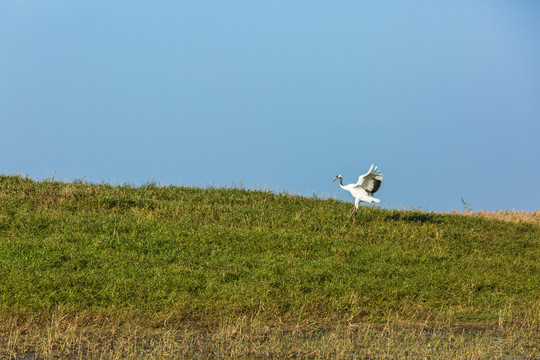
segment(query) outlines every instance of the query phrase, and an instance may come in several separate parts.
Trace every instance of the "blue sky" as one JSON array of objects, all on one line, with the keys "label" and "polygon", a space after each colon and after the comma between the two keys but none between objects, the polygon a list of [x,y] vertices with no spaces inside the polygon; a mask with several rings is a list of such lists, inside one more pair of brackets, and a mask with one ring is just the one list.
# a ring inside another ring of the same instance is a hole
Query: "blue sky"
[{"label": "blue sky", "polygon": [[152,179],[160,184],[198,186],[235,186],[353,200],[331,180],[339,173],[346,183],[355,182],[374,162],[386,176],[377,196],[385,208],[412,207],[438,211],[462,209],[462,196],[476,210],[514,209],[532,211],[540,208],[540,21],[540,1],[397,1],[379,2],[357,1],[187,1],[175,2],[143,1],[6,1],[0,2],[0,173],[22,174],[41,179],[52,176],[67,181],[84,177],[87,181],[141,184]]}]

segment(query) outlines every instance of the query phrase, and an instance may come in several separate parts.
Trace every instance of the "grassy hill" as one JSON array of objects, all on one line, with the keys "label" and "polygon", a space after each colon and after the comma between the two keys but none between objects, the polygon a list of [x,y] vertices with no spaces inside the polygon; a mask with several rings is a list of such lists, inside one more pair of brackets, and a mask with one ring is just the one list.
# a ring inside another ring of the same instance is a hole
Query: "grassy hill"
[{"label": "grassy hill", "polygon": [[[285,357],[375,357],[394,354],[433,355],[474,357],[476,352],[496,356],[534,357],[539,354],[540,276],[540,226],[530,222],[516,223],[463,215],[360,208],[356,221],[346,222],[353,205],[338,201],[238,189],[160,187],[150,184],[140,187],[35,181],[20,177],[0,176],[0,313],[2,317],[0,356],[33,353],[46,357],[61,354],[84,358],[106,354],[109,358],[144,357],[251,356],[255,354]],[[406,349],[390,345],[408,344]]]}]

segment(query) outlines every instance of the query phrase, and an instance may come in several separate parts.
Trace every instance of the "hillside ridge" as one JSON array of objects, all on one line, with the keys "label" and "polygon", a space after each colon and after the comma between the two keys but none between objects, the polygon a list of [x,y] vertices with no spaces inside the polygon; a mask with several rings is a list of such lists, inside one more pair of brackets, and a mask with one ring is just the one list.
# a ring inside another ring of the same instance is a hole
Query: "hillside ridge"
[{"label": "hillside ridge", "polygon": [[[31,180],[19,177],[0,176],[0,315],[11,340],[21,326],[36,334],[50,334],[48,325],[60,318],[68,327],[84,318],[89,333],[98,333],[104,318],[124,329],[126,323],[151,337],[157,327],[177,331],[188,326],[209,329],[213,337],[225,330],[222,324],[251,328],[256,323],[262,337],[267,329],[301,328],[307,331],[314,323],[322,335],[336,326],[380,326],[391,323],[424,328],[450,327],[492,329],[509,326],[520,334],[524,328],[538,328],[540,281],[540,226],[526,222],[515,223],[458,214],[444,214],[360,207],[356,221],[346,221],[353,204],[346,202],[239,189],[142,186],[118,186]],[[271,333],[280,339],[281,330]],[[249,337],[249,343],[260,341]]]}]

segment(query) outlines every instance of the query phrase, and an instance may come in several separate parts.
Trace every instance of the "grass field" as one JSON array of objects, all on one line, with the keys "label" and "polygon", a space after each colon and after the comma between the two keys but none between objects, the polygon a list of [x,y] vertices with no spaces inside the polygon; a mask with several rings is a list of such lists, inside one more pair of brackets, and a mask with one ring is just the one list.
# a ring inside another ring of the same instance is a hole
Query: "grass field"
[{"label": "grass field", "polygon": [[338,201],[238,189],[143,186],[117,186],[30,180],[22,177],[0,175],[0,358],[163,358],[265,357],[330,358],[540,358],[540,229],[535,212],[505,222],[485,214],[443,214],[364,207],[359,210],[356,221],[346,222],[353,204]]}]

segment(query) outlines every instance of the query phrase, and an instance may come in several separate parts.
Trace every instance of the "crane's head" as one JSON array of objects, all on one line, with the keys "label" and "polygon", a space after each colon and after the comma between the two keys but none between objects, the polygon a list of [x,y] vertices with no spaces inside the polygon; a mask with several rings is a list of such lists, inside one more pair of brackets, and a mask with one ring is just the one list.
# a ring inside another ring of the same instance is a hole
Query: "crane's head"
[{"label": "crane's head", "polygon": [[339,179],[342,179],[342,176],[338,174],[339,175],[336,175],[335,179],[331,182],[333,182]]}]

